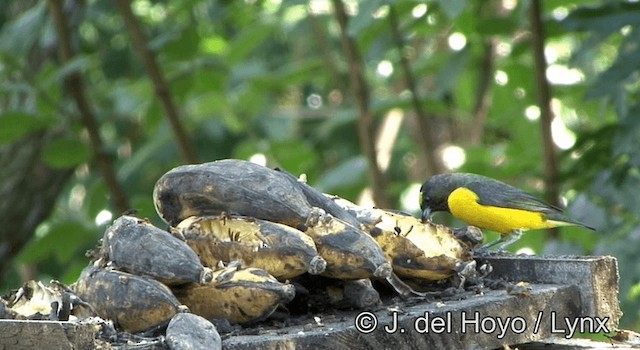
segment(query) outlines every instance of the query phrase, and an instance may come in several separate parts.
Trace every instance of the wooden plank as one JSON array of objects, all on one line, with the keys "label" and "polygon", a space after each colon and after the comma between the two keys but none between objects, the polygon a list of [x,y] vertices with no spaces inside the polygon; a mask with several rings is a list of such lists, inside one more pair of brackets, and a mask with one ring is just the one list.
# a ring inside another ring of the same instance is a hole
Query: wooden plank
[{"label": "wooden plank", "polygon": [[[505,344],[524,343],[566,333],[565,318],[572,320],[579,315],[580,305],[579,290],[574,286],[533,285],[529,295],[509,295],[504,291],[490,291],[483,295],[472,295],[463,300],[444,303],[423,303],[404,308],[400,307],[401,313],[389,308],[373,312],[355,313],[346,317],[344,321],[326,324],[312,328],[298,326],[253,336],[236,336],[223,341],[223,348],[231,350],[259,349],[373,349],[439,348],[474,349],[500,347]],[[359,321],[363,326],[377,324],[370,333],[356,327]]]},{"label": "wooden plank", "polygon": [[532,283],[546,283],[562,285],[576,285],[580,291],[581,305],[580,316],[589,317],[608,318],[607,325],[609,329],[615,329],[622,314],[619,305],[618,295],[619,291],[619,274],[617,260],[610,256],[496,256],[476,258],[479,264],[488,263],[493,267],[492,278],[503,278],[509,281],[526,281]]},{"label": "wooden plank", "polygon": [[[479,263],[490,263],[494,269],[489,278],[500,278],[514,282],[523,281],[530,282],[531,291],[513,296],[502,290],[487,290],[481,295],[469,291],[461,294],[461,300],[443,302],[432,302],[418,298],[411,299],[406,302],[386,302],[385,306],[366,312],[339,312],[336,316],[326,315],[317,325],[311,317],[308,325],[277,329],[260,328],[256,335],[231,336],[223,341],[223,348],[230,349],[327,349],[331,350],[377,348],[398,350],[408,348],[451,348],[464,349],[497,348],[505,345],[547,341],[551,338],[567,338],[580,327],[587,331],[600,331],[602,327],[615,328],[621,314],[618,303],[618,271],[615,257],[567,257],[494,256],[477,258]],[[93,349],[94,330],[91,325],[69,322],[0,320],[0,349]],[[371,331],[365,328],[375,324]],[[565,344],[558,342],[559,349]],[[356,328],[357,321],[362,327]]]},{"label": "wooden plank", "polygon": [[94,349],[94,331],[92,325],[73,322],[51,321],[17,320],[0,320],[0,349],[15,350],[49,349],[56,350],[89,349]]}]

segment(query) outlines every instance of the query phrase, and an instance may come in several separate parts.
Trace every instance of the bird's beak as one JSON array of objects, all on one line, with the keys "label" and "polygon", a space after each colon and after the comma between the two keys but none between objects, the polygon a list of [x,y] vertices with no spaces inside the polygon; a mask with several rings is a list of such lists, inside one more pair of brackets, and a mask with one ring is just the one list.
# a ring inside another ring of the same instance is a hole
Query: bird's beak
[{"label": "bird's beak", "polygon": [[427,207],[422,211],[422,214],[421,219],[423,223],[424,223],[431,220],[431,208]]}]

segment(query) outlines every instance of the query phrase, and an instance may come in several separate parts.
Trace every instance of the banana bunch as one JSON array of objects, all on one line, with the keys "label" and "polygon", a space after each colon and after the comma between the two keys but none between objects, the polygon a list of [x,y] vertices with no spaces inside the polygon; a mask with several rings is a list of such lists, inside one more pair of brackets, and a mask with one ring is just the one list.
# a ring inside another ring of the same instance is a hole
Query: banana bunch
[{"label": "banana bunch", "polygon": [[[407,283],[420,287],[416,281],[438,281],[454,275],[463,278],[476,272],[471,249],[483,239],[479,230],[452,230],[444,226],[425,223],[411,216],[391,211],[363,208],[340,198],[326,195],[282,170],[274,170],[249,162],[231,159],[195,165],[178,166],[165,174],[155,184],[153,198],[157,213],[171,227],[166,231],[153,226],[148,220],[126,215],[117,218],[105,232],[100,245],[92,254],[92,261],[69,291],[51,291],[38,285],[25,285],[34,291],[30,298],[16,298],[10,305],[1,300],[19,318],[28,313],[61,313],[50,306],[52,301],[68,305],[69,292],[75,294],[85,306],[76,310],[112,320],[117,328],[131,333],[159,329],[181,311],[187,310],[206,319],[226,319],[233,323],[247,324],[268,318],[280,305],[290,304],[291,308],[306,295],[313,299],[310,290],[320,294],[332,307],[371,308],[380,302],[380,295],[371,280],[384,280],[403,296],[415,292]],[[172,338],[178,345],[181,341],[179,328]],[[305,281],[316,285],[305,290]],[[194,323],[202,319],[186,318]]]},{"label": "banana bunch", "polygon": [[206,284],[190,284],[174,288],[173,292],[180,302],[187,306],[194,313],[208,319],[225,319],[237,323],[247,323],[261,320],[272,314],[279,305],[290,302],[295,297],[295,287],[291,284],[285,284],[280,282],[263,270],[251,267],[242,268],[237,264],[233,263],[228,266],[215,271],[213,280]]},{"label": "banana bunch", "polygon": [[[154,188],[154,203],[158,213],[168,224],[175,226],[191,216],[200,217],[227,213],[246,216],[286,225],[300,230],[312,239],[320,256],[326,261],[326,268],[322,275],[342,279],[358,279],[374,277],[388,278],[393,271],[383,252],[373,239],[359,228],[361,223],[337,205],[327,200],[321,193],[302,183],[286,172],[274,170],[246,161],[228,159],[202,164],[180,166],[169,171],[158,180]],[[278,256],[260,266],[269,271],[266,265],[277,266]],[[288,247],[271,245],[280,252]],[[241,259],[250,266],[248,258],[245,254]],[[284,275],[295,275],[292,269]],[[323,208],[312,206],[310,202]]]},{"label": "banana bunch", "polygon": [[179,223],[173,231],[177,235],[183,238],[186,242],[196,253],[204,266],[217,266],[221,262],[240,261],[246,266],[250,266],[262,269],[280,280],[289,279],[300,275],[306,272],[316,275],[324,272],[327,264],[325,260],[319,255],[313,240],[302,232],[289,226],[264,220],[240,216],[223,214],[216,216],[208,216],[190,217]]}]

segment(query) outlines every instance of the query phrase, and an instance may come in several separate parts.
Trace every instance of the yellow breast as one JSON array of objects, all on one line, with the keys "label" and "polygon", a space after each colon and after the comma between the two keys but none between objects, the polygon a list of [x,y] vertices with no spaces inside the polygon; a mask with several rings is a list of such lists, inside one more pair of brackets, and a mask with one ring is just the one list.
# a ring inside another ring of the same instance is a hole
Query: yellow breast
[{"label": "yellow breast", "polygon": [[478,196],[469,189],[461,187],[453,191],[448,198],[448,204],[451,214],[455,217],[471,225],[505,234],[509,233],[515,230],[524,230],[548,228],[557,226],[556,222],[546,221],[542,213],[528,211],[524,210],[480,205],[478,202]]}]

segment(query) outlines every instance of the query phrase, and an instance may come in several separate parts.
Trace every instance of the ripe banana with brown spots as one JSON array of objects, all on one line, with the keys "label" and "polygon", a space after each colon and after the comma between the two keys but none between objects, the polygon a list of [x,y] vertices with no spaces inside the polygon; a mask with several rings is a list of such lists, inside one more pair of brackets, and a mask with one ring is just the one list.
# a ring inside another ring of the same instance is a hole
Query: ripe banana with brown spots
[{"label": "ripe banana with brown spots", "polygon": [[200,285],[194,284],[173,287],[173,292],[180,302],[188,306],[192,313],[199,315],[207,319],[225,319],[235,323],[249,323],[265,319],[273,313],[279,305],[287,303],[295,297],[295,289],[293,285],[281,283],[262,269],[250,267],[242,268],[237,264],[233,263],[228,266],[214,271],[214,279],[209,283]]},{"label": "ripe banana with brown spots", "polygon": [[352,280],[374,277],[383,278],[389,277],[392,272],[390,264],[386,261],[385,254],[371,236],[341,220],[316,209],[307,220],[305,233],[313,239],[320,254],[327,262],[326,270],[322,275],[339,279]]},{"label": "ripe banana with brown spots", "polygon": [[286,225],[252,218],[224,214],[217,216],[190,217],[180,222],[173,232],[184,238],[186,242],[196,253],[204,265],[213,267],[218,266],[219,262],[241,261],[243,265],[263,269],[273,276],[280,280],[289,279],[300,275],[306,272],[316,275],[325,271],[326,261],[320,256],[312,239],[300,231]]},{"label": "ripe banana with brown spots", "polygon": [[181,310],[181,305],[168,287],[157,281],[146,277],[134,275],[124,272],[90,266],[83,270],[79,279],[72,287],[77,296],[90,305],[100,317],[112,320],[117,327],[127,332],[132,333],[140,332],[169,321],[173,316]]},{"label": "ripe banana with brown spots", "polygon": [[[392,264],[394,272],[404,278],[414,278],[433,281],[445,279],[464,269],[465,265],[473,262],[472,255],[473,246],[483,239],[467,240],[460,239],[450,228],[430,223],[422,223],[421,220],[410,215],[406,214],[378,209],[365,209],[345,200],[333,197],[336,202],[358,217],[368,229],[370,234],[380,246],[388,259]],[[482,234],[479,230],[470,230],[476,234]]]},{"label": "ripe banana with brown spots", "polygon": [[211,269],[203,266],[197,256],[187,244],[169,233],[154,226],[146,220],[131,216],[124,215],[115,220],[113,224],[106,230],[99,253],[102,261],[119,270],[135,274],[148,276],[168,285],[192,282],[199,283],[206,283],[212,279]]}]

